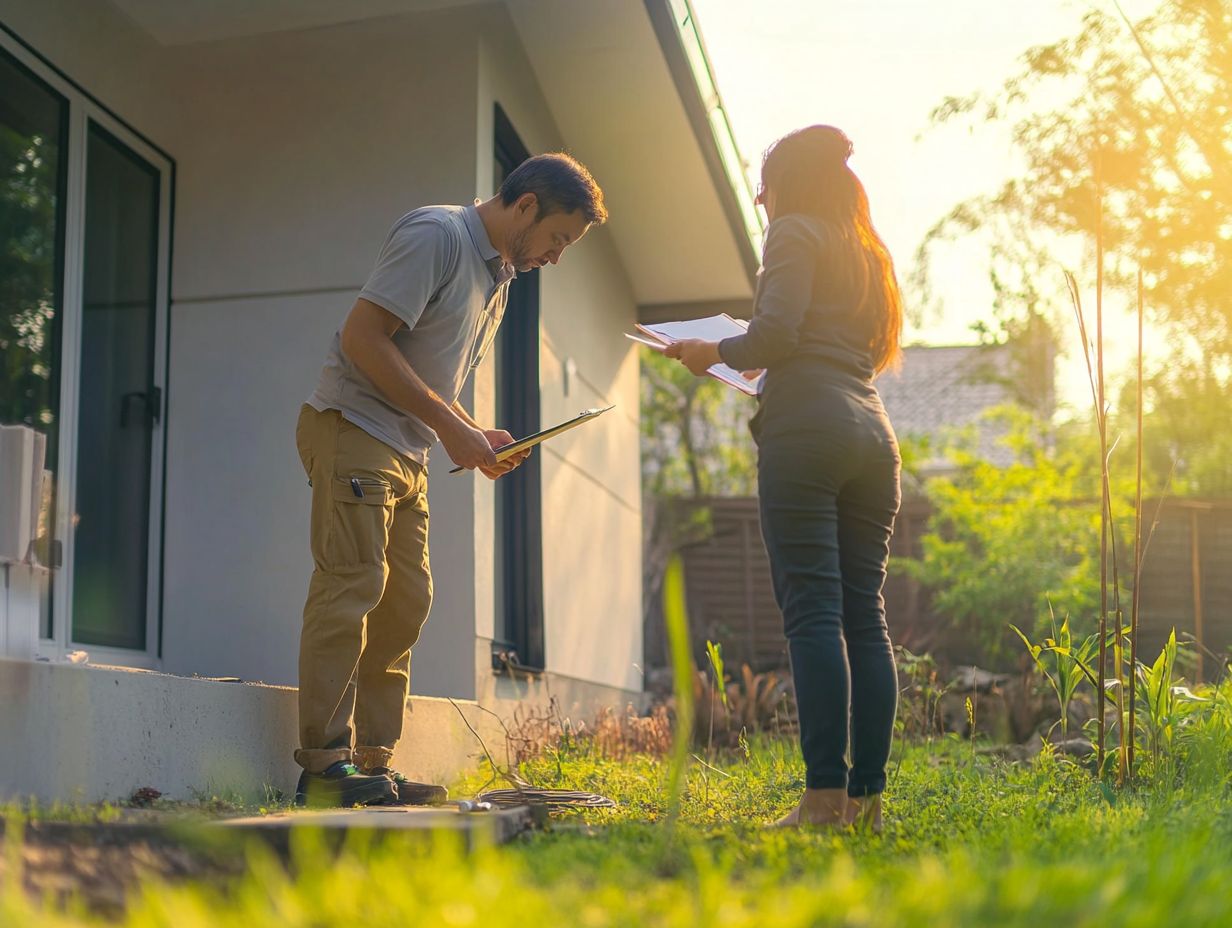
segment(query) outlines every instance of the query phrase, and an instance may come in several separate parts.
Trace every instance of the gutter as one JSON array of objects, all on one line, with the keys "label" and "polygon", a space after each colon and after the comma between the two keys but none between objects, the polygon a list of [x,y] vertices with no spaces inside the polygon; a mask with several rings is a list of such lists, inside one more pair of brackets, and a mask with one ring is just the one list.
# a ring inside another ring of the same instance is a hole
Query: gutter
[{"label": "gutter", "polygon": [[722,205],[737,244],[751,287],[755,289],[765,222],[762,214],[753,203],[754,197],[726,110],[721,98],[690,0],[644,0],[644,4]]}]

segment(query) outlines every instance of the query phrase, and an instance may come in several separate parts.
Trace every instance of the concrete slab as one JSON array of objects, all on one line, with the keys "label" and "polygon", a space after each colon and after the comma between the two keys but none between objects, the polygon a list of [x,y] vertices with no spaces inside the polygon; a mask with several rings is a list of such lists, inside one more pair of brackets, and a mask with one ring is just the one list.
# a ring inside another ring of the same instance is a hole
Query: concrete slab
[{"label": "concrete slab", "polygon": [[[292,760],[298,739],[296,689],[216,679],[182,677],[127,668],[0,659],[0,797],[0,801],[36,798],[42,802],[86,803],[123,800],[141,787],[155,788],[167,799],[186,800],[215,795],[251,803],[269,803],[274,790],[290,795],[300,772]],[[406,707],[404,735],[392,763],[407,776],[420,781],[447,783],[474,767],[483,751],[471,728],[495,751],[502,752],[506,741],[499,720],[470,701],[412,697]]]},{"label": "concrete slab", "polygon": [[546,809],[521,806],[475,812],[462,812],[447,806],[437,807],[377,807],[316,811],[306,810],[251,817],[220,820],[209,824],[208,828],[230,836],[248,836],[260,838],[281,851],[288,846],[291,834],[297,829],[319,829],[334,839],[355,832],[367,832],[375,835],[416,833],[427,834],[452,833],[463,837],[467,845],[504,843],[546,821]]}]

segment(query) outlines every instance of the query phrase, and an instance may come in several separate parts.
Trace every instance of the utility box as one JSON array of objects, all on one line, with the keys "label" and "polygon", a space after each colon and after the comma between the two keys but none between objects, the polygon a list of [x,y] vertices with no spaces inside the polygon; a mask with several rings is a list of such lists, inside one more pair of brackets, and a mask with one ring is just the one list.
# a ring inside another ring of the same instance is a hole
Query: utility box
[{"label": "utility box", "polygon": [[26,426],[0,426],[0,570],[3,574],[3,588],[0,592],[0,654],[10,657],[33,659],[36,655],[39,636],[41,594],[49,568],[40,563],[36,554],[36,543],[41,529],[50,534],[50,525],[39,525],[44,503],[46,436]]}]

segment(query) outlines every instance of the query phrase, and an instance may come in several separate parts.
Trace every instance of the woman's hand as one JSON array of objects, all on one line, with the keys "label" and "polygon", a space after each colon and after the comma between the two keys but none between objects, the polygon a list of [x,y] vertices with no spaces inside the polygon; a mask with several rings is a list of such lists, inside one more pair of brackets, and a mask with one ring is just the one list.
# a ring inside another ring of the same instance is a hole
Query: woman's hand
[{"label": "woman's hand", "polygon": [[686,339],[668,345],[664,352],[667,357],[678,360],[683,364],[696,376],[703,376],[710,367],[721,362],[717,342],[710,342],[698,339]]}]

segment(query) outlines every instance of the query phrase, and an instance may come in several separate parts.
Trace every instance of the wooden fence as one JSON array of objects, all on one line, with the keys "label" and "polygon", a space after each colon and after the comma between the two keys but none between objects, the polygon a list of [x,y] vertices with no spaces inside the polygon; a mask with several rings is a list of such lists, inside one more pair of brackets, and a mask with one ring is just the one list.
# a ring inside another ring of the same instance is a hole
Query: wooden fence
[{"label": "wooden fence", "polygon": [[[1158,520],[1144,557],[1139,642],[1140,658],[1155,657],[1174,626],[1180,639],[1191,642],[1197,662],[1193,675],[1202,680],[1218,675],[1232,650],[1232,500],[1171,499],[1145,502],[1146,531],[1158,512]],[[787,664],[781,617],[774,600],[768,564],[761,537],[756,498],[713,498],[687,504],[710,508],[711,530],[707,539],[683,550],[691,630],[698,659],[704,661],[704,641],[721,641],[727,665],[737,667],[746,662],[756,670],[781,669]],[[916,652],[927,651],[951,664],[978,663],[982,656],[970,639],[931,608],[928,593],[903,574],[891,574],[884,592],[892,640]],[[916,497],[903,502],[891,545],[891,557],[918,556],[930,513],[928,500]],[[645,643],[648,666],[664,666],[666,657],[661,614],[654,607],[646,618]],[[1123,604],[1128,622],[1129,600]]]}]

